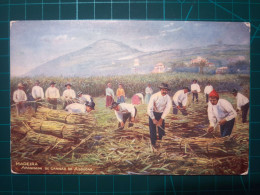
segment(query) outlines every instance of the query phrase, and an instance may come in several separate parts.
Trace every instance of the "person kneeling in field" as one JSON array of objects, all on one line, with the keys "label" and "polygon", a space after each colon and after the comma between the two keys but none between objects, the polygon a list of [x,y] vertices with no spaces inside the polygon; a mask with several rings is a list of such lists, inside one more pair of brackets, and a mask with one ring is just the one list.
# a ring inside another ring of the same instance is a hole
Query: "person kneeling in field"
[{"label": "person kneeling in field", "polygon": [[88,102],[88,100],[85,104],[75,103],[69,105],[64,109],[70,113],[82,113],[87,114],[91,112],[92,110],[96,110],[93,108],[95,107],[95,103],[93,102]]},{"label": "person kneeling in field", "polygon": [[188,100],[187,95],[189,91],[190,93],[190,89],[187,87],[185,87],[181,90],[177,91],[173,97],[173,103],[172,101],[173,107],[173,114],[175,114],[175,116],[178,112],[178,110],[180,110],[184,116],[188,115],[187,111],[186,110],[187,98]]},{"label": "person kneeling in field", "polygon": [[128,119],[129,119],[129,123],[128,127],[132,127],[133,125],[133,123],[137,114],[137,109],[131,104],[125,103],[121,103],[113,102],[110,108],[114,110],[115,112],[115,114],[119,122],[118,127],[121,129],[123,129],[125,124],[127,120]]},{"label": "person kneeling in field", "polygon": [[224,99],[220,99],[218,94],[214,89],[209,95],[208,112],[208,116],[210,124],[208,130],[208,132],[212,132],[217,125],[218,124],[220,125],[220,129],[221,137],[228,136],[230,136],[235,122],[235,118],[237,114],[230,102]]}]

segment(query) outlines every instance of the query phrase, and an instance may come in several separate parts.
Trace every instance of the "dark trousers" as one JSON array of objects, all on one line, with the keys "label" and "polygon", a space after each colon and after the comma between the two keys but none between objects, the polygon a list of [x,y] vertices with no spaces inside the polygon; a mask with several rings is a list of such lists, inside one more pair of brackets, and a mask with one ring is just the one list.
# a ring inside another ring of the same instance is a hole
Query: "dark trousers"
[{"label": "dark trousers", "polygon": [[235,122],[235,118],[231,120],[226,122],[224,125],[220,125],[220,129],[221,137],[223,137],[231,135],[233,127]]},{"label": "dark trousers", "polygon": [[[177,115],[179,108],[178,110],[177,105],[173,102],[175,101],[172,102],[173,108],[173,114]],[[187,109],[182,109],[180,110],[184,116],[188,115],[187,111],[185,110]],[[179,106],[182,108],[183,107],[181,102],[180,104],[179,102]]]},{"label": "dark trousers", "polygon": [[51,104],[49,107],[56,110],[57,108],[57,103],[58,103],[56,98],[52,98],[54,99],[48,99],[49,104]]},{"label": "dark trousers", "polygon": [[198,93],[193,93],[193,102],[195,99],[196,98],[197,103],[198,101]]},{"label": "dark trousers", "polygon": [[249,108],[249,103],[245,104],[245,105],[241,107],[242,115],[242,121],[244,124],[247,120],[247,115]]},{"label": "dark trousers", "polygon": [[43,100],[39,98],[40,99],[34,99],[35,102],[33,104],[35,112],[36,112],[38,107],[41,106],[41,102],[43,102]]},{"label": "dark trousers", "polygon": [[[156,144],[157,136],[157,132],[156,128],[157,129],[155,124],[153,124],[153,120],[149,117],[149,124],[150,134],[151,144],[154,145]],[[163,139],[161,138],[165,135],[165,131],[162,129],[165,129],[165,121],[163,120],[161,128],[159,126],[158,129],[159,139]],[[156,120],[160,120],[162,115],[162,113],[153,112]]]},{"label": "dark trousers", "polygon": [[206,103],[208,103],[209,99],[209,94],[206,94]]},{"label": "dark trousers", "polygon": [[[123,114],[123,123],[125,124],[128,119],[129,119],[129,127],[134,125],[131,123],[131,113],[125,113],[127,114]],[[137,114],[137,110],[135,107],[135,114],[134,118],[135,118]],[[121,127],[121,123],[119,121],[118,127],[120,128]],[[122,130],[124,128],[123,126]]]}]

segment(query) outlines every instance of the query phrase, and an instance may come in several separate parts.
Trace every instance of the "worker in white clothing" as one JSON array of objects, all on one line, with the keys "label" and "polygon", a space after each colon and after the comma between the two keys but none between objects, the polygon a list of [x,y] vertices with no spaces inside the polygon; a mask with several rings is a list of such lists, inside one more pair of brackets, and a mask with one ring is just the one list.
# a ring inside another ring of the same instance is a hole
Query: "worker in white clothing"
[{"label": "worker in white clothing", "polygon": [[245,123],[247,122],[247,115],[249,108],[249,99],[245,96],[243,94],[239,93],[237,89],[233,89],[232,94],[236,97],[237,101],[237,110],[236,110],[237,112],[241,110],[242,112],[242,122]]},{"label": "worker in white clothing", "polygon": [[39,105],[40,105],[39,102],[42,102],[44,99],[44,95],[43,88],[39,86],[40,84],[41,83],[37,80],[36,79],[35,85],[32,89],[32,95],[34,99],[35,103],[34,101],[34,106],[35,112],[36,112]]},{"label": "worker in white clothing", "polygon": [[67,107],[64,109],[70,113],[78,113],[78,114],[80,113],[87,114],[91,112],[92,110],[96,110],[93,108],[95,107],[95,103],[93,102],[88,102],[88,100],[85,104],[75,103],[73,103],[67,106]]},{"label": "worker in white clothing", "polygon": [[191,91],[193,95],[193,98],[192,99],[194,103],[195,99],[196,97],[196,102],[198,102],[198,94],[201,90],[199,84],[198,86],[197,80],[193,80],[193,82],[191,86]]},{"label": "worker in white clothing", "polygon": [[206,103],[208,103],[209,95],[212,90],[213,90],[213,86],[209,83],[211,82],[208,82],[206,88],[205,86],[204,92],[206,99]]},{"label": "worker in white clothing", "polygon": [[93,102],[93,98],[89,95],[88,94],[84,94],[80,91],[76,94],[78,95],[78,99],[80,104],[84,104],[88,101],[89,102]]},{"label": "worker in white clothing", "polygon": [[230,102],[224,99],[220,99],[218,94],[214,89],[209,95],[208,112],[208,116],[210,124],[208,130],[208,132],[212,132],[217,125],[220,125],[220,131],[221,137],[228,136],[230,136],[235,122],[235,118],[237,114]]},{"label": "worker in white clothing", "polygon": [[188,100],[188,96],[187,95],[189,91],[190,93],[190,89],[188,87],[184,87],[183,89],[176,92],[173,97],[173,103],[172,101],[173,107],[173,114],[175,114],[175,116],[178,112],[178,110],[180,110],[184,116],[188,115],[186,108],[187,100]]},{"label": "worker in white clothing", "polygon": [[24,113],[25,111],[25,104],[27,100],[27,97],[23,89],[24,88],[22,83],[20,83],[18,84],[18,88],[15,92],[14,90],[13,96],[13,100],[15,103],[17,111],[17,115],[19,116],[19,115]]},{"label": "worker in white clothing", "polygon": [[157,130],[158,128],[159,139],[160,141],[165,134],[164,128],[165,130],[165,118],[168,114],[169,113],[172,106],[172,102],[170,96],[167,94],[170,89],[166,83],[162,83],[159,87],[160,91],[152,95],[149,102],[147,110],[147,114],[149,115],[149,123],[150,135],[151,143],[154,148],[156,148],[157,134]]},{"label": "worker in white clothing", "polygon": [[74,103],[76,96],[75,91],[72,89],[71,88],[72,85],[70,83],[68,83],[64,85],[66,86],[64,87],[68,88],[64,91],[62,96],[64,100],[64,107],[62,108],[66,108],[67,105]]},{"label": "worker in white clothing", "polygon": [[121,103],[113,102],[110,108],[114,110],[115,112],[116,118],[117,118],[119,122],[118,127],[121,129],[123,129],[127,120],[129,119],[129,123],[128,127],[132,127],[135,120],[135,118],[137,114],[137,110],[134,105],[126,103]]},{"label": "worker in white clothing", "polygon": [[153,94],[153,91],[151,87],[151,84],[147,84],[149,85],[145,88],[145,103],[148,104],[152,94]]},{"label": "worker in white clothing", "polygon": [[48,87],[45,93],[45,96],[48,101],[48,104],[49,102],[51,108],[56,109],[57,109],[58,98],[60,98],[60,94],[58,89],[55,86],[56,83],[52,81],[50,84],[50,85],[49,89]]}]

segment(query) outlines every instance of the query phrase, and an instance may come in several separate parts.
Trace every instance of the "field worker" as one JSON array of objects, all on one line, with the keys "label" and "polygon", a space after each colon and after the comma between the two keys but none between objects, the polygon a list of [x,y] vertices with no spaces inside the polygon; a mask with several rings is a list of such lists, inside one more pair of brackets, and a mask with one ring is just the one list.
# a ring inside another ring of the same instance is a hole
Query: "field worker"
[{"label": "field worker", "polygon": [[121,129],[123,129],[127,120],[129,119],[129,123],[128,127],[132,127],[135,120],[135,118],[137,114],[137,110],[134,105],[126,103],[121,103],[113,102],[110,108],[114,110],[115,112],[115,114],[119,122],[118,127]]},{"label": "field worker", "polygon": [[124,103],[125,101],[125,92],[123,88],[123,85],[121,84],[119,84],[119,87],[116,92],[117,99],[117,103]]},{"label": "field worker", "polygon": [[137,94],[133,95],[132,100],[132,104],[135,105],[143,104],[144,102],[144,97],[142,93],[135,93]]},{"label": "field worker", "polygon": [[93,98],[89,95],[88,94],[84,94],[80,91],[76,94],[78,95],[78,99],[80,104],[84,104],[88,101],[89,102],[93,102]]},{"label": "field worker", "polygon": [[13,100],[15,103],[17,111],[17,115],[19,116],[21,114],[25,112],[25,104],[27,100],[27,97],[23,89],[24,88],[22,83],[19,83],[17,87],[19,88],[15,91],[14,90],[13,96]]},{"label": "field worker", "polygon": [[91,112],[92,110],[96,110],[93,108],[95,107],[95,103],[91,101],[92,102],[88,102],[88,100],[85,104],[75,103],[73,103],[67,106],[67,107],[64,109],[70,113],[82,113],[87,114]]},{"label": "field worker", "polygon": [[44,97],[44,95],[43,88],[39,86],[40,82],[37,80],[35,83],[35,85],[32,89],[32,96],[35,102],[34,104],[35,112],[36,112],[39,105],[38,102],[43,101]]},{"label": "field worker", "polygon": [[236,97],[237,101],[237,111],[236,109],[237,113],[240,109],[242,112],[242,122],[245,123],[247,122],[247,115],[249,108],[249,99],[245,96],[240,93],[235,89],[233,89],[232,94]]},{"label": "field worker", "polygon": [[158,128],[159,140],[163,139],[162,138],[165,134],[164,127],[165,129],[165,122],[164,120],[170,111],[172,104],[170,96],[168,94],[169,89],[168,84],[164,83],[162,83],[160,87],[160,91],[152,95],[149,102],[147,110],[147,112],[149,116],[149,121],[150,137],[152,146],[156,148],[157,132],[157,126]]},{"label": "field worker", "polygon": [[57,109],[57,101],[59,97],[60,99],[60,94],[58,89],[55,86],[56,83],[52,81],[50,84],[50,85],[49,89],[48,87],[45,93],[45,96],[49,103],[49,104],[53,105],[51,106],[53,109]]},{"label": "field worker", "polygon": [[148,104],[151,96],[153,93],[153,91],[151,87],[151,84],[147,84],[149,85],[145,88],[145,103]]},{"label": "field worker", "polygon": [[107,84],[106,93],[106,107],[110,107],[114,101],[114,92],[112,88],[112,84],[110,83]]},{"label": "field worker", "polygon": [[74,103],[76,96],[75,91],[72,89],[71,88],[72,85],[70,83],[66,83],[68,84],[65,84],[65,87],[68,88],[64,91],[62,96],[65,101],[64,103],[64,107],[63,108],[65,109],[67,105]]},{"label": "field worker", "polygon": [[176,92],[173,97],[173,103],[172,101],[173,107],[173,114],[175,114],[175,116],[178,112],[179,109],[185,117],[188,114],[186,110],[186,106],[188,98],[188,92],[190,92],[190,89],[188,87],[184,87],[183,89]]},{"label": "field worker", "polygon": [[220,125],[220,129],[221,137],[228,136],[231,134],[237,114],[230,102],[224,99],[220,99],[218,94],[214,89],[209,95],[208,112],[208,116],[210,124],[208,130],[208,132],[212,132],[214,129],[218,124]]},{"label": "field worker", "polygon": [[194,101],[196,97],[196,102],[198,102],[198,94],[201,90],[200,91],[200,86],[198,85],[197,80],[193,80],[193,82],[191,86],[191,91],[193,95],[193,99],[192,99],[194,103]]},{"label": "field worker", "polygon": [[206,103],[208,103],[208,100],[210,92],[213,90],[213,86],[209,83],[211,82],[207,82],[207,86],[205,87],[204,92],[206,99]]}]

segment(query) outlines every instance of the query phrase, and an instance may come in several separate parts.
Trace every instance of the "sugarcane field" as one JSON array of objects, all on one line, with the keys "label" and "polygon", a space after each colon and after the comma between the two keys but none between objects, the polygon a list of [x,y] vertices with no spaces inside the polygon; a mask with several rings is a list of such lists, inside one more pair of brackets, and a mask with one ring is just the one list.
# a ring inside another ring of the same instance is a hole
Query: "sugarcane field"
[{"label": "sugarcane field", "polygon": [[76,174],[99,175],[247,175],[249,166],[250,85],[250,22],[204,22],[200,21],[118,20],[26,20],[10,22],[10,95],[11,169],[13,174]]},{"label": "sugarcane field", "polygon": [[[241,112],[237,114],[233,130],[230,136],[221,137],[219,124],[212,132],[208,131],[209,122],[207,110],[208,106],[203,93],[198,93],[198,102],[192,100],[192,93],[189,92],[186,108],[187,113],[186,117],[180,112],[173,114],[173,107],[165,118],[165,124],[164,128],[165,134],[161,140],[157,138],[156,148],[151,144],[149,128],[149,117],[146,102],[135,105],[137,112],[133,126],[129,125],[131,121],[126,121],[123,129],[118,127],[118,121],[112,109],[106,106],[106,97],[101,95],[92,98],[96,105],[94,110],[87,114],[71,113],[63,109],[63,101],[58,102],[57,109],[52,109],[46,100],[39,103],[37,111],[35,111],[33,102],[27,102],[25,113],[18,115],[15,105],[11,107],[11,147],[12,169],[13,173],[42,174],[110,174],[157,175],[238,175],[247,172],[248,168],[249,136],[249,123],[242,123]],[[229,91],[219,92],[219,97],[228,100],[236,108],[236,99]],[[151,82],[155,93],[160,90],[155,83]],[[243,90],[248,96],[249,90],[247,85]],[[124,102],[132,104],[131,98],[126,98]],[[171,90],[169,95],[171,99],[176,90]],[[128,88],[129,93],[136,88]],[[242,77],[245,82],[249,77]],[[221,81],[225,77],[217,78]],[[237,82],[233,85],[241,84]]]}]

